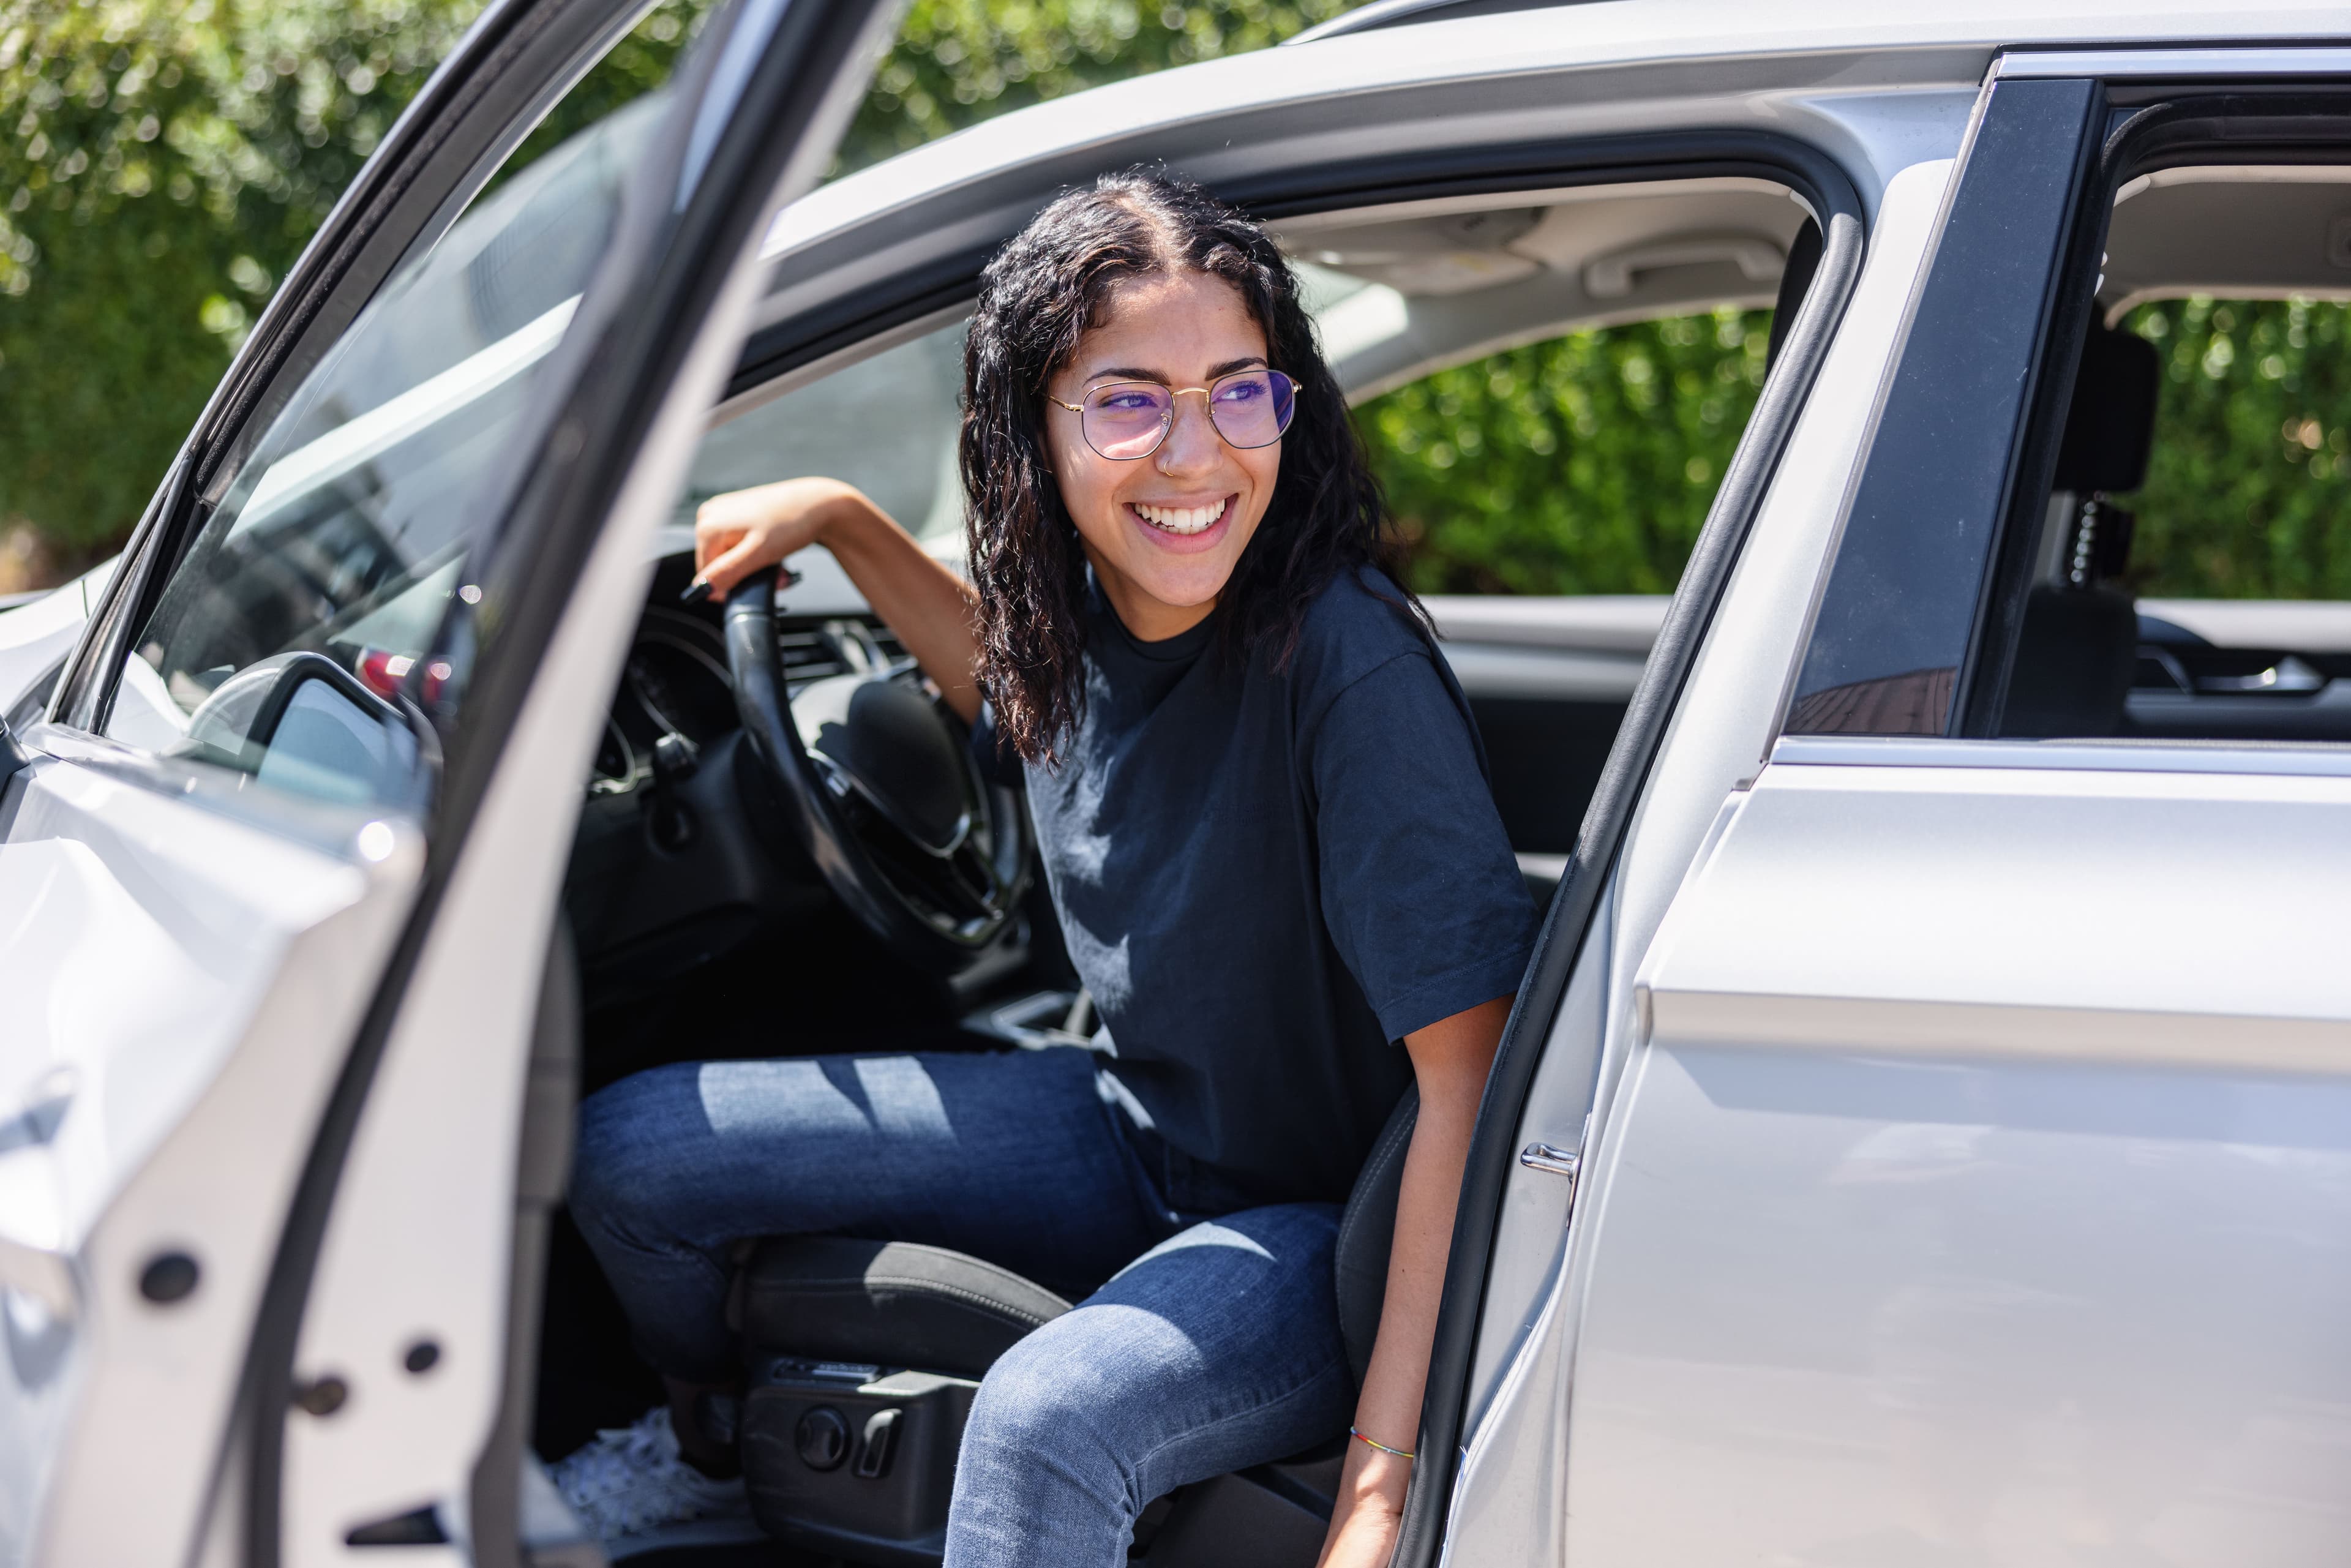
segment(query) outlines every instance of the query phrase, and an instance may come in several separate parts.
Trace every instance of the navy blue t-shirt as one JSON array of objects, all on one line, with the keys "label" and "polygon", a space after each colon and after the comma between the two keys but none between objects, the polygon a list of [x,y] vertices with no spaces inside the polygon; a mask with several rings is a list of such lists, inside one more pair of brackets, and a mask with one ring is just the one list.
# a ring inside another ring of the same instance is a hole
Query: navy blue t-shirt
[{"label": "navy blue t-shirt", "polygon": [[[1537,918],[1492,800],[1467,700],[1383,574],[1343,572],[1310,606],[1292,662],[1278,674],[1261,652],[1238,668],[1214,647],[1217,617],[1159,643],[1136,641],[1090,582],[1082,716],[1054,766],[1022,769],[1050,890],[1072,960],[1108,1029],[1112,1071],[1177,1158],[1210,1179],[1178,1183],[1257,1202],[1343,1200],[1411,1071],[1399,1040],[1420,1028],[1516,989],[1530,955]],[[974,743],[994,763],[994,727],[985,714]]]}]

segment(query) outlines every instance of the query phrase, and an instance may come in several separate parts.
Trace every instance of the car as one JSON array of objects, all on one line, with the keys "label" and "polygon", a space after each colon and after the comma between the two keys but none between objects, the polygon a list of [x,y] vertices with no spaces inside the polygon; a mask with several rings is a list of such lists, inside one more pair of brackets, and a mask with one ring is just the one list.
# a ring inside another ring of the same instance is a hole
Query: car
[{"label": "car", "polygon": [[[2335,8],[1956,0],[1927,15],[1848,2],[1382,0],[1283,47],[1047,102],[820,185],[888,16],[859,0],[743,0],[718,13],[668,85],[511,170],[524,136],[638,18],[636,0],[498,0],[393,127],[260,319],[117,562],[0,617],[0,1555],[37,1563],[597,1561],[538,1462],[652,1396],[559,1203],[579,1092],[656,1061],[906,1043],[1071,1050],[1090,1020],[1034,883],[1021,802],[972,773],[899,647],[829,562],[717,608],[684,604],[693,506],[726,487],[818,470],[855,479],[952,560],[956,335],[987,256],[1061,187],[1142,162],[1181,170],[1267,220],[1307,272],[1332,366],[1359,402],[1517,346],[1614,323],[1771,320],[1745,423],[1670,596],[1430,598],[1485,738],[1506,826],[1549,910],[1479,1118],[1396,1564],[2317,1563],[2351,1549],[2351,601],[2137,596],[2127,504],[2203,370],[2131,325],[2153,303],[2351,300],[2351,47]],[[922,1349],[936,1295],[860,1275],[818,1333],[802,1264],[747,1238],[741,1282],[747,1474],[759,1531],[661,1537],[662,1561],[935,1562],[959,1416],[987,1356]],[[1331,1504],[1335,1448],[1188,1488],[1145,1511],[1134,1559],[1157,1567],[1311,1563]],[[1356,1188],[1337,1288],[1359,1343],[1394,1176],[1377,1157]],[[2228,473],[2163,538],[2260,581]],[[2345,417],[2318,390],[2262,459],[2333,476]],[[1003,1280],[976,1291],[1002,1335],[1053,1308]]]}]

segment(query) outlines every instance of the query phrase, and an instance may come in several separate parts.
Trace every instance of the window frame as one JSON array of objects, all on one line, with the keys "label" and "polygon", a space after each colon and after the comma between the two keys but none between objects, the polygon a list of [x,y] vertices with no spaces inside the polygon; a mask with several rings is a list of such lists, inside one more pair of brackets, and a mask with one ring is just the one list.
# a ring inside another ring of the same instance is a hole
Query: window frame
[{"label": "window frame", "polygon": [[[2351,81],[2314,82],[2309,78],[2351,66],[2345,51],[2251,50],[2132,55],[2007,56],[1991,73],[1935,257],[1912,310],[1913,330],[1885,393],[1827,571],[1824,571],[1804,653],[1783,696],[1779,733],[1792,742],[1896,736],[1904,739],[1991,739],[2001,736],[2014,656],[2080,353],[2097,312],[2095,295],[2116,193],[2131,177],[2158,169],[2201,162],[2351,162]],[[2016,218],[2010,171],[1979,161],[1982,121],[1998,112],[2003,91],[2071,87],[2083,96],[2082,134],[2073,149],[2050,149],[2050,163],[2070,152],[2076,164],[2060,213],[2042,214],[2032,231],[2043,237],[2011,271],[2046,280],[2037,290],[1994,287],[1958,267],[1945,270],[1948,249],[1962,222],[1988,226]],[[1909,728],[1843,728],[1804,724],[1800,706],[1806,697],[1839,688],[1820,673],[1836,654],[1835,642],[1874,613],[1883,621],[1925,617],[1966,627],[1952,651],[1951,690],[1938,719]],[[2005,427],[2001,473],[1996,488],[1979,493],[1977,510],[1960,520],[1978,536],[1973,571],[1947,574],[1924,591],[1880,593],[1866,559],[1871,551],[1912,549],[1919,486],[1909,454],[1935,437],[1938,423],[1967,424],[1979,437]],[[1959,302],[1979,321],[1989,315],[2010,329],[2032,322],[2027,350],[2011,365],[2007,397],[1979,401],[1947,417],[1952,359],[1986,352],[1983,340],[1946,341],[1931,329],[1935,309]],[[2241,72],[2238,79],[2196,79],[2194,66]],[[1971,181],[1985,199],[1969,204]]]}]

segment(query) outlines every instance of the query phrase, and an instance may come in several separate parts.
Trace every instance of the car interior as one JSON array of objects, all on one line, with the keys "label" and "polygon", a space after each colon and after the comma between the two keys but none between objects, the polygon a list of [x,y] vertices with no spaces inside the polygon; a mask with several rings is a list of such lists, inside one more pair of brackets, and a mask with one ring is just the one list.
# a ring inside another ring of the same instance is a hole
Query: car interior
[{"label": "car interior", "polygon": [[[582,1093],[664,1061],[877,1051],[1085,1048],[1095,1031],[1034,869],[1019,800],[982,781],[899,642],[820,549],[805,552],[776,591],[741,590],[725,605],[687,605],[693,508],[712,494],[789,476],[821,473],[857,483],[945,560],[960,559],[961,500],[954,467],[963,311],[918,319],[810,371],[737,391],[716,409],[670,526],[587,791],[564,901],[583,1003]],[[748,1382],[733,1421],[758,1521],[773,1540],[752,1544],[647,1538],[641,1561],[936,1563],[958,1436],[977,1381],[1008,1344],[1071,1303],[982,1260],[935,1249],[838,1238],[744,1239],[732,1305]],[[1277,233],[1304,274],[1332,363],[1352,402],[1502,350],[1589,328],[1733,306],[1792,312],[1818,255],[1818,229],[1790,189],[1759,179],[1707,178],[1494,193],[1286,218]],[[1549,895],[1663,616],[1664,597],[1439,597],[1428,602],[1482,733],[1500,810],[1531,884]],[[1137,1529],[1133,1560],[1166,1565],[1311,1564],[1331,1512],[1344,1434],[1310,1452],[1158,1499]],[[532,1446],[550,1461],[661,1397],[578,1234],[558,1223],[547,1276]],[[1338,1264],[1343,1319],[1359,1377],[1374,1333],[1412,1098],[1407,1096],[1355,1186]]]},{"label": "car interior", "polygon": [[[2168,452],[2183,458],[2196,438],[2185,413],[2199,380],[2217,380],[2238,353],[2257,353],[2248,332],[2257,302],[2351,301],[2351,167],[2310,163],[2271,166],[2198,165],[2160,169],[2124,183],[2115,201],[2093,323],[2082,349],[2031,576],[2000,735],[2015,737],[2281,743],[2351,740],[2351,600],[2186,596],[2161,591],[2163,564],[2133,546],[2149,506],[2162,506],[2169,558],[2193,559],[2205,580],[2263,580],[2261,537],[2242,525],[2221,469],[2190,499],[2149,488],[2150,465]],[[2338,475],[2346,428],[2320,388],[2279,429],[2272,460],[2301,485],[2322,486]],[[2168,317],[2142,308],[2182,304],[2217,331],[2199,346],[2179,340]],[[2258,367],[2267,381],[2290,373],[2282,356]],[[2323,490],[2314,497],[2325,529],[2334,520]]]}]

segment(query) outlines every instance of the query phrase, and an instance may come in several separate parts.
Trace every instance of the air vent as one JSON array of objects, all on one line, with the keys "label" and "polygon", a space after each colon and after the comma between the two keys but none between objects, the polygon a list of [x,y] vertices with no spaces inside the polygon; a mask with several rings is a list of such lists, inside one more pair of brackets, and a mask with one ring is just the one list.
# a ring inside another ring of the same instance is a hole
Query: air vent
[{"label": "air vent", "polygon": [[780,657],[788,683],[797,684],[840,674],[878,672],[907,657],[903,643],[876,617],[867,616],[852,619],[789,622],[779,625],[778,636]]},{"label": "air vent", "polygon": [[783,627],[778,632],[780,659],[787,680],[793,683],[818,679],[846,673],[849,667],[833,641],[819,627]]}]

